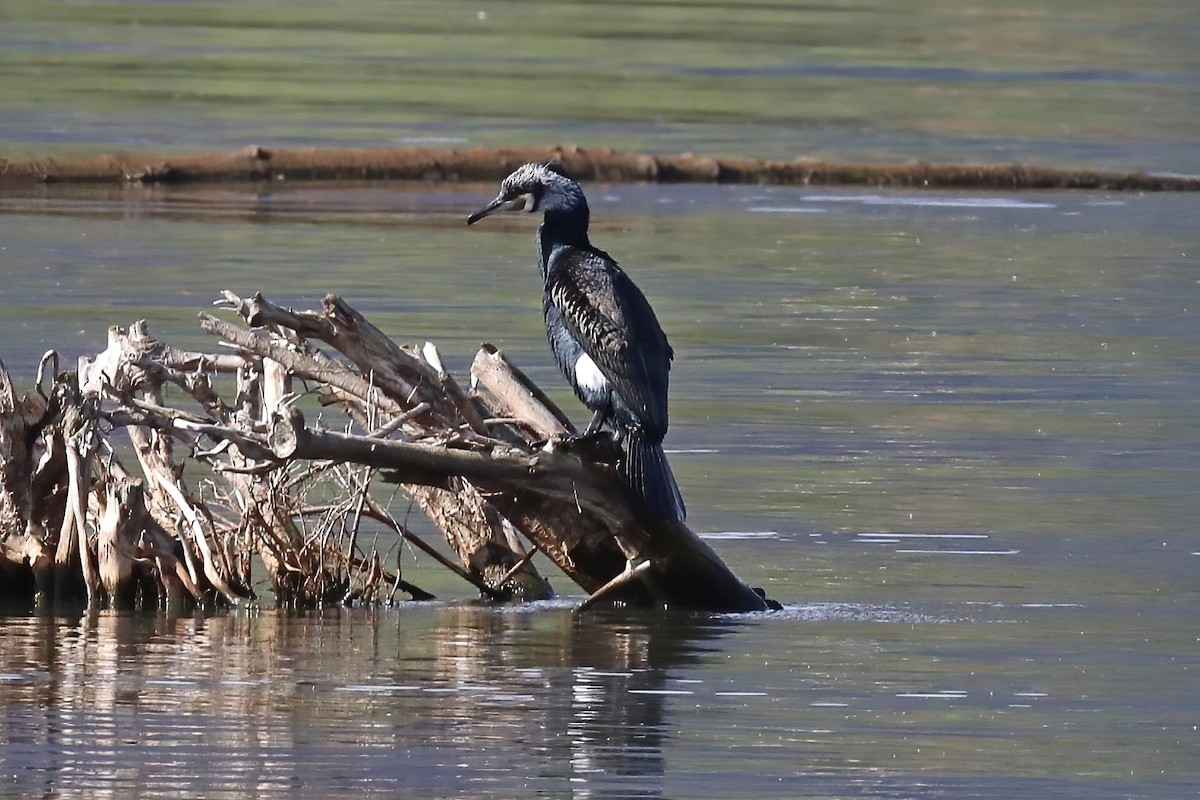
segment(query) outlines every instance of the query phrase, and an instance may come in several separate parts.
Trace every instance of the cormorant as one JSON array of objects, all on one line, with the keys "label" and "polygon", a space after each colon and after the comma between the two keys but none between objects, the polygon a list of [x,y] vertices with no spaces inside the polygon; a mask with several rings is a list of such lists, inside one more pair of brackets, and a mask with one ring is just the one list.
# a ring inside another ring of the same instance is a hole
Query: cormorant
[{"label": "cormorant", "polygon": [[589,208],[581,187],[552,162],[524,164],[503,180],[498,197],[467,219],[470,225],[524,196],[524,211],[544,214],[537,232],[537,257],[543,283],[543,309],[547,336],[558,365],[580,400],[595,413],[586,434],[593,433],[608,421],[623,442],[622,476],[650,511],[670,520],[684,520],[685,506],[661,445],[668,428],[667,397],[672,349],[652,309],[642,292],[607,253],[594,247],[588,239]]}]

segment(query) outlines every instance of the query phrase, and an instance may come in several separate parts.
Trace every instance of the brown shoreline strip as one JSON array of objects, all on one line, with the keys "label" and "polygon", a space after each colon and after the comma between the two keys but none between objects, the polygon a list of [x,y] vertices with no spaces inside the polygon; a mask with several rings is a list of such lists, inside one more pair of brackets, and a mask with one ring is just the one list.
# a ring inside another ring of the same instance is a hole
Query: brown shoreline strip
[{"label": "brown shoreline strip", "polygon": [[23,157],[0,159],[0,187],[44,184],[153,184],[285,180],[404,180],[430,182],[490,182],[500,179],[521,163],[550,159],[559,160],[574,177],[588,181],[769,184],[1011,190],[1032,189],[1076,189],[1118,191],[1200,191],[1200,177],[1065,169],[1026,165],[883,164],[822,162],[813,160],[775,161],[750,158],[716,158],[691,155],[658,156],[565,146],[545,148],[516,148],[428,149],[422,148],[270,150],[254,146],[238,152],[174,156],[138,155]]}]

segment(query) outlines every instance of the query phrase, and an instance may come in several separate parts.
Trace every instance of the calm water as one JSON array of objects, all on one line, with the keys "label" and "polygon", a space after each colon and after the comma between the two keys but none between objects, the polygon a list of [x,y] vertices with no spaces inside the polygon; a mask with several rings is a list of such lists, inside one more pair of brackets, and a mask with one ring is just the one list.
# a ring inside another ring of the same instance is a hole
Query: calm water
[{"label": "calm water", "polygon": [[805,5],[784,0],[597,3],[355,0],[208,0],[204,2],[4,0],[0,8],[0,157],[7,152],[234,149],[247,146],[382,146],[420,143],[506,145],[557,142],[640,150],[795,158],[1032,162],[1200,173],[1200,29],[1193,0],[1075,0],[963,3],[956,0],[841,0]]},{"label": "calm water", "polygon": [[[0,637],[0,797],[161,797],[1184,798],[1200,794],[1200,623],[1198,619],[1200,432],[1200,197],[1173,195],[903,193],[782,188],[591,185],[595,240],[625,264],[651,298],[677,352],[668,445],[694,524],[738,573],[785,604],[785,612],[757,617],[595,616],[576,621],[568,609],[582,597],[559,575],[560,602],[510,610],[480,607],[431,561],[405,555],[405,577],[444,598],[435,605],[290,616],[256,608],[214,617],[7,614]],[[394,4],[52,4],[15,1],[0,6],[0,153],[149,147],[182,150],[262,144],[389,144],[429,138],[488,144],[560,141],[732,154],[1035,161],[1200,173],[1199,25],[1190,3],[966,6],[933,2],[809,7],[692,5]],[[436,340],[451,368],[464,369],[480,340],[495,341],[569,407],[541,333],[530,219],[496,219],[469,231],[463,221],[496,187],[320,186],[46,191],[0,194],[0,356],[23,387],[48,346],[71,358],[103,349],[106,327],[143,318],[173,345],[210,349],[193,319],[224,287],[307,308],[336,290],[400,341]]]}]

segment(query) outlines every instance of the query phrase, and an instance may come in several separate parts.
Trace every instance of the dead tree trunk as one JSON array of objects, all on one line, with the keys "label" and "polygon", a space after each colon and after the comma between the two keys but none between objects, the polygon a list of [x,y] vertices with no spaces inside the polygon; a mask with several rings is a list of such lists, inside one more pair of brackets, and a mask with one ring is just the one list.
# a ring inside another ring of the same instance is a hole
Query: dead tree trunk
[{"label": "dead tree trunk", "polygon": [[[695,608],[742,611],[767,609],[766,600],[734,575],[704,542],[681,523],[641,516],[629,492],[610,465],[589,460],[564,440],[532,453],[504,448],[483,452],[392,441],[380,442],[369,438],[306,428],[302,414],[294,410],[276,420],[270,435],[270,446],[279,458],[354,462],[390,470],[400,480],[438,482],[460,477],[477,486],[484,497],[524,533],[573,580],[591,593],[604,589],[610,600],[640,600],[648,597],[658,603]],[[646,565],[639,573],[634,566]]]},{"label": "dead tree trunk", "polygon": [[[365,549],[359,526],[367,519],[381,523],[449,567],[492,599],[546,597],[550,590],[531,560],[542,553],[597,602],[647,603],[729,611],[765,610],[768,602],[734,575],[686,525],[648,516],[616,474],[617,446],[607,434],[577,438],[567,417],[493,347],[484,345],[472,364],[470,393],[445,371],[434,346],[399,347],[337,296],[327,296],[320,312],[281,309],[259,295],[244,299],[227,292],[220,304],[239,313],[249,329],[202,313],[201,327],[231,348],[223,356],[179,351],[151,338],[143,323],[110,331],[107,350],[56,380],[53,394],[19,400],[0,369],[0,443],[5,455],[0,497],[3,562],[26,567],[41,587],[79,582],[90,603],[234,602],[249,594],[254,562],[260,564],[279,603],[384,602],[401,589],[418,598],[430,596],[383,567],[387,554]],[[371,490],[379,474],[402,487],[443,534],[459,560],[448,560],[393,518]],[[143,477],[131,478],[107,435],[124,427]],[[316,425],[306,423],[294,387],[303,385],[325,405]],[[167,388],[181,389],[189,408],[166,406]],[[222,399],[220,385],[232,384],[234,400]]]}]

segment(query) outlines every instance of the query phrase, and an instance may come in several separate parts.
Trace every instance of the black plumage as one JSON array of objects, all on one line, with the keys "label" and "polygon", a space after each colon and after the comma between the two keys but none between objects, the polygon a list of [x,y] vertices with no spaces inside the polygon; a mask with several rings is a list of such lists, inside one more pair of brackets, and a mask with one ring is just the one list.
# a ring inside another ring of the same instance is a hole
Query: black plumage
[{"label": "black plumage", "polygon": [[607,423],[620,435],[624,454],[621,471],[628,484],[641,497],[647,509],[666,518],[683,520],[685,513],[683,501],[661,445],[668,428],[669,373],[673,352],[650,304],[640,290],[609,254],[593,246],[588,238],[589,208],[581,187],[550,162],[523,165],[504,180],[497,198],[467,219],[469,225],[524,197],[524,210],[544,214],[537,235],[537,257],[543,283],[543,310],[548,339],[559,367],[582,402],[595,413],[587,432],[591,433]]}]

